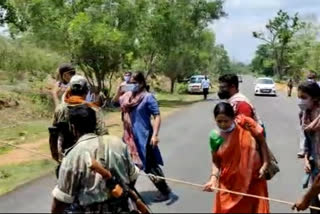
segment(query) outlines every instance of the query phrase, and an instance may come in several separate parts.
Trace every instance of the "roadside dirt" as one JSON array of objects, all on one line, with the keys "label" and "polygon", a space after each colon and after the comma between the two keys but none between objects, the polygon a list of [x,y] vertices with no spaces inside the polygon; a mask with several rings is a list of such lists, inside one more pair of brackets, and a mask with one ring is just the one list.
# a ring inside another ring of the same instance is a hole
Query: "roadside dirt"
[{"label": "roadside dirt", "polygon": [[47,144],[47,138],[45,138],[39,140],[35,142],[22,144],[18,146],[22,149],[16,148],[15,148],[9,152],[0,156],[1,157],[0,162],[0,167],[6,165],[17,164],[30,161],[47,159],[49,159],[45,157],[25,150],[30,150],[43,153],[47,155],[51,155],[48,153],[46,154],[45,152],[41,151],[41,147],[42,148],[44,144]]}]

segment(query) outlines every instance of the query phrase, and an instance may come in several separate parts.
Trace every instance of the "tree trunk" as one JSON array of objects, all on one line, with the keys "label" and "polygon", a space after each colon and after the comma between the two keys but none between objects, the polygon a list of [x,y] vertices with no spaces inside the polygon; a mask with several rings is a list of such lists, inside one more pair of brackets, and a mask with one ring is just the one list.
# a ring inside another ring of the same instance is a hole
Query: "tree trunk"
[{"label": "tree trunk", "polygon": [[154,60],[156,56],[155,52],[154,50],[151,54],[149,62],[146,63],[147,72],[146,76],[146,80],[152,72],[153,70],[153,66]]},{"label": "tree trunk", "polygon": [[280,79],[282,79],[282,78],[284,74],[284,55],[285,47],[282,47],[280,54],[278,67]]},{"label": "tree trunk", "polygon": [[106,98],[111,98],[111,92],[113,84],[112,85],[113,81],[113,77],[115,73],[115,72],[116,71],[112,70],[109,77],[109,84],[108,93],[108,97]]},{"label": "tree trunk", "polygon": [[176,78],[170,78],[171,82],[170,93],[173,94],[174,93],[174,89]]},{"label": "tree trunk", "polygon": [[273,66],[274,74],[276,75],[280,75],[279,72],[279,59],[277,50],[274,50],[274,55],[275,65]]}]

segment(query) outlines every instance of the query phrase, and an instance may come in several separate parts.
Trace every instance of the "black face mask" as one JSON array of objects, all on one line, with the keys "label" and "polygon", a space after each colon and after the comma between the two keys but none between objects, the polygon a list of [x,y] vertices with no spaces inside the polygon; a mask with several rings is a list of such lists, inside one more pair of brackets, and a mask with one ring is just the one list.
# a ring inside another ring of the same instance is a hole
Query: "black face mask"
[{"label": "black face mask", "polygon": [[218,93],[218,97],[221,99],[229,99],[231,96],[229,92],[227,91],[219,91]]}]

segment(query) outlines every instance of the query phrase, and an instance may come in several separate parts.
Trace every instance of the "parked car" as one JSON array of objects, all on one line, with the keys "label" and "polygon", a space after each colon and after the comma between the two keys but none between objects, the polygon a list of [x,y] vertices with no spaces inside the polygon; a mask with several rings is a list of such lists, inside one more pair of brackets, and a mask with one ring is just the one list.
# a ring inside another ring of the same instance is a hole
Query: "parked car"
[{"label": "parked car", "polygon": [[254,90],[255,95],[270,95],[277,96],[276,87],[275,83],[272,78],[262,77],[264,78],[258,78],[255,84],[255,92]]},{"label": "parked car", "polygon": [[203,89],[202,90],[201,84],[202,80],[206,77],[203,75],[196,75],[192,76],[188,82],[188,92],[191,93],[202,93]]}]

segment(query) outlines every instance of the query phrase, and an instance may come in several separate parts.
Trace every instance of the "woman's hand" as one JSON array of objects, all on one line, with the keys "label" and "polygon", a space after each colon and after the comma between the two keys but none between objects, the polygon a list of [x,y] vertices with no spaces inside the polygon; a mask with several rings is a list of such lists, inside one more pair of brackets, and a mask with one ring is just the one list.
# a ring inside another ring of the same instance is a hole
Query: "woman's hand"
[{"label": "woman's hand", "polygon": [[151,144],[154,148],[158,145],[160,141],[158,137],[159,136],[152,136],[151,140]]},{"label": "woman's hand", "polygon": [[297,202],[296,202],[292,208],[292,210],[302,211],[307,209],[309,206],[311,202],[312,201],[310,201],[305,197],[303,198]]},{"label": "woman's hand", "polygon": [[295,203],[295,204],[292,208],[293,210],[296,209],[299,211],[307,209],[311,203],[312,199],[318,195],[319,195],[320,191],[320,175],[318,175],[314,180],[314,181],[311,188],[310,189],[304,196],[302,199]]},{"label": "woman's hand", "polygon": [[208,182],[204,185],[203,191],[208,192],[214,192],[215,189],[213,188],[217,187],[217,178],[214,176],[212,176]]},{"label": "woman's hand", "polygon": [[259,171],[259,179],[263,179],[264,178],[268,168],[269,164],[268,162],[265,162],[262,166]]}]

